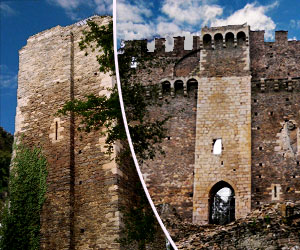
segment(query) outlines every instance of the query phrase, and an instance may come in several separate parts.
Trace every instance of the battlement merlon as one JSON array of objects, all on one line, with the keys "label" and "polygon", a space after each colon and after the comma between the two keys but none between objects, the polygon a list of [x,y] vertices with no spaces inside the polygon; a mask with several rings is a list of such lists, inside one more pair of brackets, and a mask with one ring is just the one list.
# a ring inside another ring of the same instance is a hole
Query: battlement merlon
[{"label": "battlement merlon", "polygon": [[[185,50],[184,47],[185,40],[186,40],[184,36],[179,36],[173,37],[174,41],[174,46],[172,51],[165,52],[165,48],[166,38],[155,38],[154,54],[162,56],[178,56],[183,55],[193,50],[203,49],[203,36],[208,35],[211,39],[212,44],[215,44],[216,35],[222,38],[224,43],[229,39],[234,39],[235,44],[237,43],[239,38],[245,39],[247,45],[249,45],[249,39],[254,36],[256,41],[259,41],[263,43],[267,43],[264,38],[265,30],[252,31],[250,26],[246,24],[241,25],[230,25],[218,27],[206,27],[202,28],[201,32],[201,36],[193,36],[192,43],[192,49],[190,50]],[[288,40],[287,31],[283,31],[275,31],[275,43],[282,43],[286,40],[286,43],[293,43],[300,44],[300,41]],[[143,46],[142,51],[147,51],[149,54],[154,52],[146,50],[148,42],[149,43],[154,41],[145,39],[143,40],[135,40],[127,41],[124,43],[136,43],[142,41],[141,46]]]}]

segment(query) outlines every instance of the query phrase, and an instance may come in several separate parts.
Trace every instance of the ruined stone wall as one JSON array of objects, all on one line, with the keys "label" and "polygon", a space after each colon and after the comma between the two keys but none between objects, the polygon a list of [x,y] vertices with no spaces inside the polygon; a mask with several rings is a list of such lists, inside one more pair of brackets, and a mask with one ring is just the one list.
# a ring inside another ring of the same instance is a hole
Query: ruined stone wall
[{"label": "ruined stone wall", "polygon": [[[151,117],[164,117],[170,113],[172,118],[167,125],[169,134],[174,136],[168,136],[163,144],[166,154],[165,156],[158,156],[153,162],[149,162],[142,168],[146,181],[156,205],[171,204],[185,221],[191,221],[192,209],[194,202],[194,223],[207,223],[209,214],[208,199],[210,191],[213,185],[221,181],[226,181],[232,185],[236,193],[237,217],[245,216],[250,210],[251,172],[251,165],[250,94],[250,57],[248,43],[249,26],[233,26],[228,30],[210,30],[212,37],[219,32],[223,32],[224,36],[220,43],[212,41],[209,48],[198,37],[194,37],[193,51],[183,51],[183,45],[184,39],[179,37],[174,38],[174,50],[166,53],[163,45],[166,39],[156,39],[156,48],[152,54],[154,59],[145,69],[137,68],[140,81],[146,85],[155,85],[160,89],[158,95],[164,104],[161,108],[150,109]],[[221,132],[227,146],[217,167],[210,158],[214,138],[201,138],[194,133],[198,128],[198,135],[207,129],[201,120],[216,128],[214,133]],[[197,108],[194,94],[190,94],[189,89],[193,85],[199,87]],[[199,153],[204,147],[209,139],[209,149],[204,154]],[[248,36],[243,39],[238,39],[238,31],[242,31]],[[234,39],[227,39],[225,31],[231,31]],[[194,155],[204,160],[208,165],[200,163]],[[205,106],[206,101],[211,94],[211,101]],[[177,110],[184,109],[182,116]],[[198,146],[195,152],[195,138]],[[228,132],[228,127],[232,127],[232,132]],[[177,95],[180,91],[184,98]],[[196,111],[200,117],[196,119]]]},{"label": "ruined stone wall", "polygon": [[[99,135],[99,131],[87,133],[76,131],[80,124],[80,119],[75,117],[74,129],[74,165],[75,163],[74,174],[74,241],[75,249],[120,249],[119,243],[114,240],[119,238],[120,222],[119,199],[120,199],[118,181],[122,182],[122,178],[120,178],[119,166],[115,162],[115,154],[110,156],[106,155],[105,142],[105,137]],[[82,31],[87,26],[78,26],[74,25],[72,31],[74,40],[73,45],[74,54],[73,59],[73,64],[74,98],[81,99],[86,95],[92,93],[96,95],[103,94],[108,94],[107,88],[112,87],[113,81],[109,74],[104,74],[99,72],[99,66],[94,52],[85,57],[85,51],[81,51],[78,45],[82,36]],[[103,22],[108,24],[109,18],[108,18]]]},{"label": "ruined stone wall", "polygon": [[[251,103],[252,107],[252,182],[252,207],[256,207],[262,204],[287,200],[297,201],[300,197],[300,188],[299,184],[300,172],[299,168],[300,154],[299,148],[300,142],[300,129],[299,131],[300,115],[299,102],[300,80],[294,80],[289,83],[281,80],[279,81],[270,80],[263,82],[252,82],[252,99]],[[262,84],[264,86],[262,92]]]},{"label": "ruined stone wall", "polygon": [[160,101],[161,107],[154,106],[150,111],[151,117],[154,119],[171,116],[166,125],[168,131],[167,135],[162,144],[165,155],[157,155],[155,159],[146,163],[142,168],[146,183],[152,198],[157,206],[168,204],[172,206],[180,214],[181,218],[185,221],[191,222],[192,216],[193,182],[194,159],[194,155],[196,128],[196,110],[195,87],[188,90],[188,96],[184,96],[182,91],[177,91],[174,98],[170,96],[170,92],[164,92]]},{"label": "ruined stone wall", "polygon": [[252,109],[252,190],[252,207],[256,207],[262,204],[287,200],[297,201],[300,197],[299,184],[299,126],[299,119],[300,115],[299,100],[300,66],[299,62],[300,56],[300,41],[288,41],[286,31],[277,31],[275,34],[275,42],[264,42],[264,31],[250,33],[251,72],[253,77],[252,88],[252,99],[251,103]]},{"label": "ruined stone wall", "polygon": [[[247,200],[243,215],[250,209],[250,192],[252,196],[252,207],[256,207],[259,203],[273,202],[290,199],[295,200],[299,199],[297,182],[299,159],[298,155],[299,149],[298,131],[299,121],[298,93],[300,48],[300,41],[287,41],[287,31],[277,31],[275,35],[275,42],[264,42],[264,31],[250,31],[248,26],[240,25],[222,27],[203,28],[201,37],[193,37],[193,51],[187,51],[183,49],[184,38],[180,37],[174,38],[174,50],[169,52],[164,51],[165,38],[157,39],[155,43],[156,47],[152,54],[154,59],[146,70],[140,70],[138,74],[142,82],[146,85],[156,85],[160,88],[170,88],[171,96],[176,97],[164,108],[166,113],[173,112],[170,105],[175,107],[188,105],[175,95],[177,83],[183,84],[184,94],[186,95],[188,87],[187,81],[192,78],[198,82],[200,95],[197,110],[199,119],[203,119],[201,124],[196,126],[202,131],[203,124],[211,122],[210,126],[215,127],[222,117],[205,117],[206,109],[215,114],[212,108],[215,104],[217,112],[223,113],[220,109],[225,101],[228,110],[232,107],[229,118],[222,126],[233,126],[237,131],[239,126],[245,125],[246,133],[240,136],[235,131],[231,140],[236,136],[247,146],[241,150],[240,144],[234,145],[228,155],[228,162],[236,162],[232,165],[238,166],[242,165],[245,172],[232,174],[232,178],[242,186],[241,195]],[[160,161],[181,171],[181,164],[177,164],[178,158],[181,162],[181,156],[175,159],[160,157],[155,162],[152,167],[144,168],[146,178],[149,182],[151,192],[156,200],[166,200],[180,210],[181,206],[175,196],[164,199],[166,186],[172,186],[172,182],[167,184],[161,184],[163,169],[155,173],[155,169],[159,169]],[[230,171],[213,167],[208,171],[211,176],[221,175],[215,180],[223,178],[236,168],[232,167]],[[175,128],[180,126],[174,118],[172,127],[168,124],[170,133],[176,133],[181,141],[186,135],[181,136]],[[208,163],[211,154],[212,140],[210,137],[209,150],[202,155]],[[167,157],[173,151],[177,152],[177,146],[174,144],[167,147]],[[176,182],[177,190],[184,190],[184,181]],[[207,95],[214,96],[213,101],[204,108],[205,103],[208,99]],[[203,180],[201,175],[205,172],[203,168],[199,168],[198,181]],[[237,88],[241,87],[240,83],[245,84],[241,91],[237,93],[234,84]],[[191,114],[185,120],[192,121],[195,114]],[[210,34],[210,40],[205,41],[204,35]],[[206,184],[206,195],[209,195],[209,184]],[[250,109],[252,125],[250,130],[249,114]],[[190,148],[194,141],[188,137]],[[245,37],[239,36],[240,31],[246,33]],[[160,112],[156,110],[152,111],[155,117]],[[226,95],[231,101],[232,105],[226,102]],[[164,89],[159,96],[164,100]],[[240,153],[246,154],[242,157],[233,155]],[[208,141],[206,137],[196,141]],[[225,131],[230,131],[224,128],[224,137],[228,136]],[[191,128],[192,122],[185,125]],[[249,183],[252,177],[251,192]],[[237,110],[245,108],[241,113]],[[203,144],[198,150],[203,150]],[[249,160],[250,148],[252,153]],[[190,162],[187,158],[184,162]],[[243,161],[247,162],[244,167]],[[251,158],[253,162],[250,167]],[[251,103],[249,101],[252,94]],[[240,115],[235,116],[236,112]]]},{"label": "ruined stone wall", "polygon": [[169,226],[175,228],[178,226],[178,232],[176,242],[178,249],[189,250],[207,249],[211,250],[228,249],[286,249],[300,249],[300,237],[299,233],[300,227],[300,207],[293,204],[271,204],[252,211],[246,218],[240,219],[227,225],[203,225],[175,224]]},{"label": "ruined stone wall", "polygon": [[299,77],[300,66],[299,62],[300,58],[300,41],[288,41],[287,35],[287,31],[275,31],[275,42],[264,42],[264,31],[250,31],[250,44],[251,66],[251,71],[253,80],[259,80],[260,78],[273,79],[283,79]]},{"label": "ruined stone wall", "polygon": [[[159,98],[160,107],[150,107],[150,119],[172,115],[167,123],[168,135],[162,144],[166,154],[157,156],[156,160],[146,162],[141,168],[151,195],[157,206],[169,205],[176,210],[183,222],[208,223],[211,189],[217,185],[227,183],[235,192],[236,218],[243,217],[253,208],[262,203],[275,202],[286,200],[299,200],[300,188],[299,184],[300,126],[299,99],[300,81],[299,77],[300,41],[287,41],[285,32],[277,32],[275,43],[263,42],[263,32],[249,32],[249,26],[230,26],[220,28],[204,29],[204,34],[211,34],[211,43],[206,44],[198,37],[194,37],[193,50],[184,50],[184,37],[175,38],[173,52],[164,52],[164,39],[156,39],[156,50],[151,53],[153,59],[142,69],[137,67],[137,79],[146,86],[155,85],[159,91],[150,98]],[[24,142],[29,145],[41,146],[49,162],[48,191],[42,215],[42,249],[127,249],[114,240],[120,237],[123,224],[122,213],[137,203],[135,188],[138,182],[135,170],[126,162],[116,164],[114,156],[123,149],[121,144],[115,147],[115,153],[111,156],[106,155],[104,146],[105,138],[94,132],[87,134],[76,130],[80,122],[79,118],[72,116],[57,116],[56,112],[67,100],[80,99],[87,94],[108,94],[106,87],[112,87],[112,79],[98,71],[99,66],[92,51],[87,58],[78,46],[82,30],[87,26],[72,25],[68,27],[56,27],[29,38],[27,44],[20,52],[20,61],[17,114],[16,119],[16,135],[24,134]],[[213,144],[215,139],[222,139],[223,152],[219,155],[212,154]],[[245,39],[238,39],[238,31],[243,31],[246,35]],[[145,53],[146,41],[142,41],[141,51]],[[231,32],[234,38],[227,36]]]},{"label": "ruined stone wall", "polygon": [[[106,87],[112,87],[113,80],[110,76],[99,73],[99,66],[96,60],[95,53],[90,52],[87,58],[84,51],[80,51],[78,44],[83,31],[87,26],[84,22],[79,25],[64,27],[59,26],[30,37],[27,44],[20,52],[20,62],[18,96],[18,103],[16,119],[16,135],[24,135],[23,142],[31,146],[41,146],[49,162],[47,198],[41,216],[42,228],[41,249],[120,249],[120,244],[114,241],[120,237],[121,222],[120,202],[131,200],[135,189],[121,184],[127,182],[136,181],[136,177],[129,171],[121,171],[124,167],[116,164],[114,157],[106,155],[104,146],[105,138],[97,132],[86,133],[77,131],[80,119],[71,114],[66,116],[58,116],[57,111],[63,106],[66,101],[76,98],[81,99],[88,94],[108,94]],[[99,18],[95,21],[106,25],[110,18]],[[119,150],[117,146],[115,150]]]},{"label": "ruined stone wall", "polygon": [[[18,103],[16,119],[16,136],[24,134],[23,142],[31,146],[35,145],[43,147],[43,151],[47,158],[49,164],[48,173],[48,184],[47,199],[45,203],[41,219],[42,225],[42,234],[41,245],[43,249],[68,249],[70,246],[71,232],[70,232],[72,212],[71,203],[71,184],[72,180],[71,175],[71,125],[69,116],[58,118],[54,116],[55,112],[62,106],[64,102],[71,99],[70,82],[70,76],[71,38],[69,33],[65,33],[59,26],[38,35],[29,38],[26,46],[20,50],[20,61],[18,81]],[[57,125],[57,134],[54,133]],[[62,239],[64,240],[58,241],[54,239]],[[49,60],[52,58],[56,60]]]},{"label": "ruined stone wall", "polygon": [[[147,186],[156,206],[159,207],[166,205],[171,205],[179,214],[183,221],[192,222],[192,216],[193,182],[194,158],[196,123],[196,107],[197,87],[196,81],[191,74],[196,68],[199,68],[199,50],[196,45],[192,50],[184,50],[184,41],[183,37],[175,38],[174,50],[170,52],[165,52],[164,45],[165,39],[156,39],[156,47],[154,52],[148,52],[147,56],[152,56],[153,60],[146,62],[145,67],[136,67],[137,73],[134,81],[139,82],[149,87],[149,98],[158,98],[158,105],[149,108],[150,118],[154,120],[163,119],[170,116],[170,118],[166,125],[168,131],[167,136],[161,145],[166,154],[163,155],[157,154],[154,160],[149,160],[142,166],[142,170]],[[144,39],[141,46],[141,52],[145,54],[145,45],[146,41]],[[200,43],[195,38],[194,42]]]}]

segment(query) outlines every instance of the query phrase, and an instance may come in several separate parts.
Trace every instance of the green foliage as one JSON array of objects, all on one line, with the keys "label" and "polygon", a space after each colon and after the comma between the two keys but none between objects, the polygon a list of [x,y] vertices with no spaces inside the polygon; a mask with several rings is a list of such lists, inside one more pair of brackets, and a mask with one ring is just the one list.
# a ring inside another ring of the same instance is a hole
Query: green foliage
[{"label": "green foliage", "polygon": [[[141,66],[152,58],[145,55],[137,48],[140,44],[132,45],[125,47],[120,51],[119,60],[119,68],[122,85],[122,89],[124,104],[130,132],[136,153],[141,162],[147,159],[153,159],[156,152],[163,152],[159,144],[166,136],[166,130],[164,126],[169,117],[154,121],[149,120],[148,115],[148,107],[151,105],[157,105],[155,101],[145,99],[145,89],[140,82],[135,81],[136,70],[131,68],[132,57]],[[119,140],[126,140],[126,136],[121,113],[117,88],[115,87],[109,90],[111,93],[109,97],[103,96],[88,95],[85,100],[75,100],[66,103],[62,109],[58,111],[61,114],[66,114],[71,111],[76,115],[82,118],[81,125],[78,129],[88,132],[92,130],[102,130],[101,133],[106,135],[106,142],[109,153],[113,148],[114,143]],[[79,44],[81,49],[91,48],[100,52],[97,58],[100,65],[100,71],[105,73],[110,72],[114,75],[113,40],[113,35],[112,22],[107,26],[99,26],[93,22],[88,22],[90,30],[84,32],[84,36]]]},{"label": "green foliage", "polygon": [[136,206],[131,206],[129,210],[124,212],[125,227],[123,230],[124,236],[118,241],[124,246],[129,246],[135,241],[138,245],[138,249],[142,250],[146,249],[146,244],[153,242],[155,235],[157,231],[156,224],[156,220],[150,207],[147,199],[140,183],[138,183],[136,188],[138,196],[140,200],[138,201]]},{"label": "green foliage", "polygon": [[11,158],[12,147],[13,141],[13,136],[5,131],[1,126],[0,128],[0,193],[7,192],[8,183],[9,169],[10,162]]},{"label": "green foliage", "polygon": [[[114,61],[113,42],[113,23],[111,22],[107,25],[98,26],[95,22],[88,21],[88,25],[91,30],[83,32],[84,36],[79,44],[81,50],[88,49],[86,48],[91,47],[93,51],[98,48],[99,55],[96,56],[100,66],[99,70],[104,73],[111,72],[115,71]],[[85,55],[88,55],[87,51]]]},{"label": "green foliage", "polygon": [[3,250],[34,250],[39,249],[40,244],[40,240],[39,236],[40,232],[40,213],[45,199],[47,170],[46,172],[47,163],[46,158],[42,155],[41,150],[36,148],[32,149],[22,145],[18,145],[15,150],[16,154],[15,158],[13,160],[11,172],[9,180],[9,201],[4,210],[1,232],[0,248]]},{"label": "green foliage", "polygon": [[[149,159],[153,159],[157,152],[164,153],[159,143],[166,137],[166,130],[164,126],[169,117],[166,117],[159,120],[151,121],[148,115],[148,108],[152,105],[157,105],[155,98],[151,100],[145,98],[145,88],[140,82],[136,81],[136,76],[139,72],[138,68],[144,69],[151,63],[153,58],[148,54],[141,51],[139,42],[132,43],[120,49],[118,57],[120,78],[121,78],[123,98],[129,129],[137,156],[140,162]],[[106,142],[109,153],[112,149],[116,141],[126,142],[127,140],[123,123],[117,87],[115,87],[110,90],[110,97],[102,96],[88,95],[85,100],[76,100],[66,103],[58,113],[65,114],[72,112],[76,115],[82,118],[81,123],[78,129],[88,132],[92,130],[99,130],[102,135],[106,135]],[[126,235],[120,241],[122,245],[136,242],[140,249],[145,249],[146,243],[153,241],[156,230],[155,218],[142,188],[141,184],[135,189],[137,196],[136,206],[124,211],[124,221],[125,227],[123,232]],[[80,49],[87,50],[98,51],[97,59],[100,66],[100,72],[115,74],[113,43],[113,26],[111,21],[108,26],[99,26],[93,22],[88,22],[90,30],[85,32],[80,43]],[[118,156],[118,160],[122,160],[122,164],[128,164],[134,168],[127,145],[125,145],[122,154]],[[131,64],[133,60],[137,63],[138,69],[131,68]]]},{"label": "green foliage", "polygon": [[271,220],[270,216],[268,215],[267,215],[264,217],[264,221],[267,223],[265,224],[270,224]]}]

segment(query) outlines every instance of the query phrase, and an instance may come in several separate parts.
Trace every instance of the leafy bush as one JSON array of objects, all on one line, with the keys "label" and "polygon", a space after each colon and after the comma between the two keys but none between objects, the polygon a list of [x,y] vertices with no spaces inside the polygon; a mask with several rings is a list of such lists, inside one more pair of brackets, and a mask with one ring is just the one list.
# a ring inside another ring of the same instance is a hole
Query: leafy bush
[{"label": "leafy bush", "polygon": [[13,160],[9,181],[9,199],[3,212],[3,217],[1,231],[0,249],[5,250],[35,250],[40,248],[40,213],[45,199],[47,170],[46,171],[47,163],[46,158],[42,155],[41,150],[36,148],[31,149],[23,145],[18,145],[15,149],[16,155]]}]

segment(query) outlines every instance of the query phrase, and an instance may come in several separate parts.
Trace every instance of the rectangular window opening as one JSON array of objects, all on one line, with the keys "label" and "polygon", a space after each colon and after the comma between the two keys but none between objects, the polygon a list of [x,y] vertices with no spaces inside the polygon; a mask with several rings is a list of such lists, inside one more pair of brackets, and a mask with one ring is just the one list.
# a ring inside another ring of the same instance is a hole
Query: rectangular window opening
[{"label": "rectangular window opening", "polygon": [[274,189],[274,197],[277,198],[277,186],[275,184]]},{"label": "rectangular window opening", "polygon": [[222,147],[223,149],[222,144],[222,139],[214,139],[213,142],[213,154],[218,155],[220,155],[222,152]]}]

